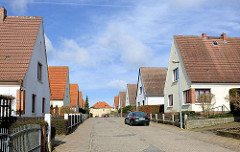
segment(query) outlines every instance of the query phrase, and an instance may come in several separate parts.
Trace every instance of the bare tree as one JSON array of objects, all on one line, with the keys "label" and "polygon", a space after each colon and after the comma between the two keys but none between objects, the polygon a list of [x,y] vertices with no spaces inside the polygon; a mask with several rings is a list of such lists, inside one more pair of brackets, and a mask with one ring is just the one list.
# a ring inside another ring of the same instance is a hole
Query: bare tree
[{"label": "bare tree", "polygon": [[210,113],[210,112],[216,103],[217,102],[215,102],[212,100],[215,95],[211,93],[203,93],[199,95],[198,98],[198,103],[200,103],[200,105],[203,111],[204,115],[208,116],[207,117],[208,119],[208,117]]}]

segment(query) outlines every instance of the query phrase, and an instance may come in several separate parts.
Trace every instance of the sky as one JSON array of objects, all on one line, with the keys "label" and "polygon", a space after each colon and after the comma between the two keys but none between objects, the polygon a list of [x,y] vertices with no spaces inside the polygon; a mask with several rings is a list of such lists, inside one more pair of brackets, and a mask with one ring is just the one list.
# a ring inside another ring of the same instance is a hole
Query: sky
[{"label": "sky", "polygon": [[132,84],[137,83],[138,73],[139,67],[167,67],[169,59],[173,37],[175,35],[200,35],[204,32],[211,36],[219,36],[224,33],[231,37],[240,37],[240,0],[50,0],[0,0],[0,6],[4,6],[7,10],[9,16],[42,16],[43,20],[48,62],[48,66],[69,66],[70,78],[70,83],[79,83],[79,90],[83,92],[83,99],[88,95],[90,106],[99,101],[104,101],[113,107],[114,97],[118,95],[119,91],[126,91],[126,84]]}]

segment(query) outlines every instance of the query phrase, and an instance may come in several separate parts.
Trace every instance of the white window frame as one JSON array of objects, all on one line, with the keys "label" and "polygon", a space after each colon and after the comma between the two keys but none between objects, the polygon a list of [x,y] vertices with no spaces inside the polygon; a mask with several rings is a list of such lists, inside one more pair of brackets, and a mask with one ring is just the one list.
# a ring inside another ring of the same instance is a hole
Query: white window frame
[{"label": "white window frame", "polygon": [[177,68],[176,67],[173,71],[173,82],[175,82],[179,80],[179,69]]}]

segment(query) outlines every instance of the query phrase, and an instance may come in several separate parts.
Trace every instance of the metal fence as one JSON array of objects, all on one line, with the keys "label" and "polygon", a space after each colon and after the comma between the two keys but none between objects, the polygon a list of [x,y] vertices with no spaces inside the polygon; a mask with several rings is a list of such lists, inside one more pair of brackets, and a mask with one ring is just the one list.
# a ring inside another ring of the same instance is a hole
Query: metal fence
[{"label": "metal fence", "polygon": [[0,125],[3,125],[3,123],[9,123],[11,120],[11,98],[2,96],[0,94]]},{"label": "metal fence", "polygon": [[67,120],[68,120],[68,132],[70,132],[72,130],[81,123],[88,118],[88,115],[86,114],[64,114],[64,119]]},{"label": "metal fence", "polygon": [[42,134],[40,125],[36,124],[27,124],[29,125],[22,126],[14,129],[10,135],[7,129],[5,129],[1,128],[0,133],[0,151],[3,152],[41,152],[41,142]]}]

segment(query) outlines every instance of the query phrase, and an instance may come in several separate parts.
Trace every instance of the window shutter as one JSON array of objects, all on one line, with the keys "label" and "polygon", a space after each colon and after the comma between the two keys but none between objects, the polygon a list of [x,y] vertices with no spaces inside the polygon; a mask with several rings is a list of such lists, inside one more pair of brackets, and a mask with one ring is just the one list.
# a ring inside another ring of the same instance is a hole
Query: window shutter
[{"label": "window shutter", "polygon": [[[25,90],[24,90],[22,91],[21,92],[21,114],[25,114]],[[20,90],[17,90],[16,97],[16,113],[19,114],[20,106]]]}]

